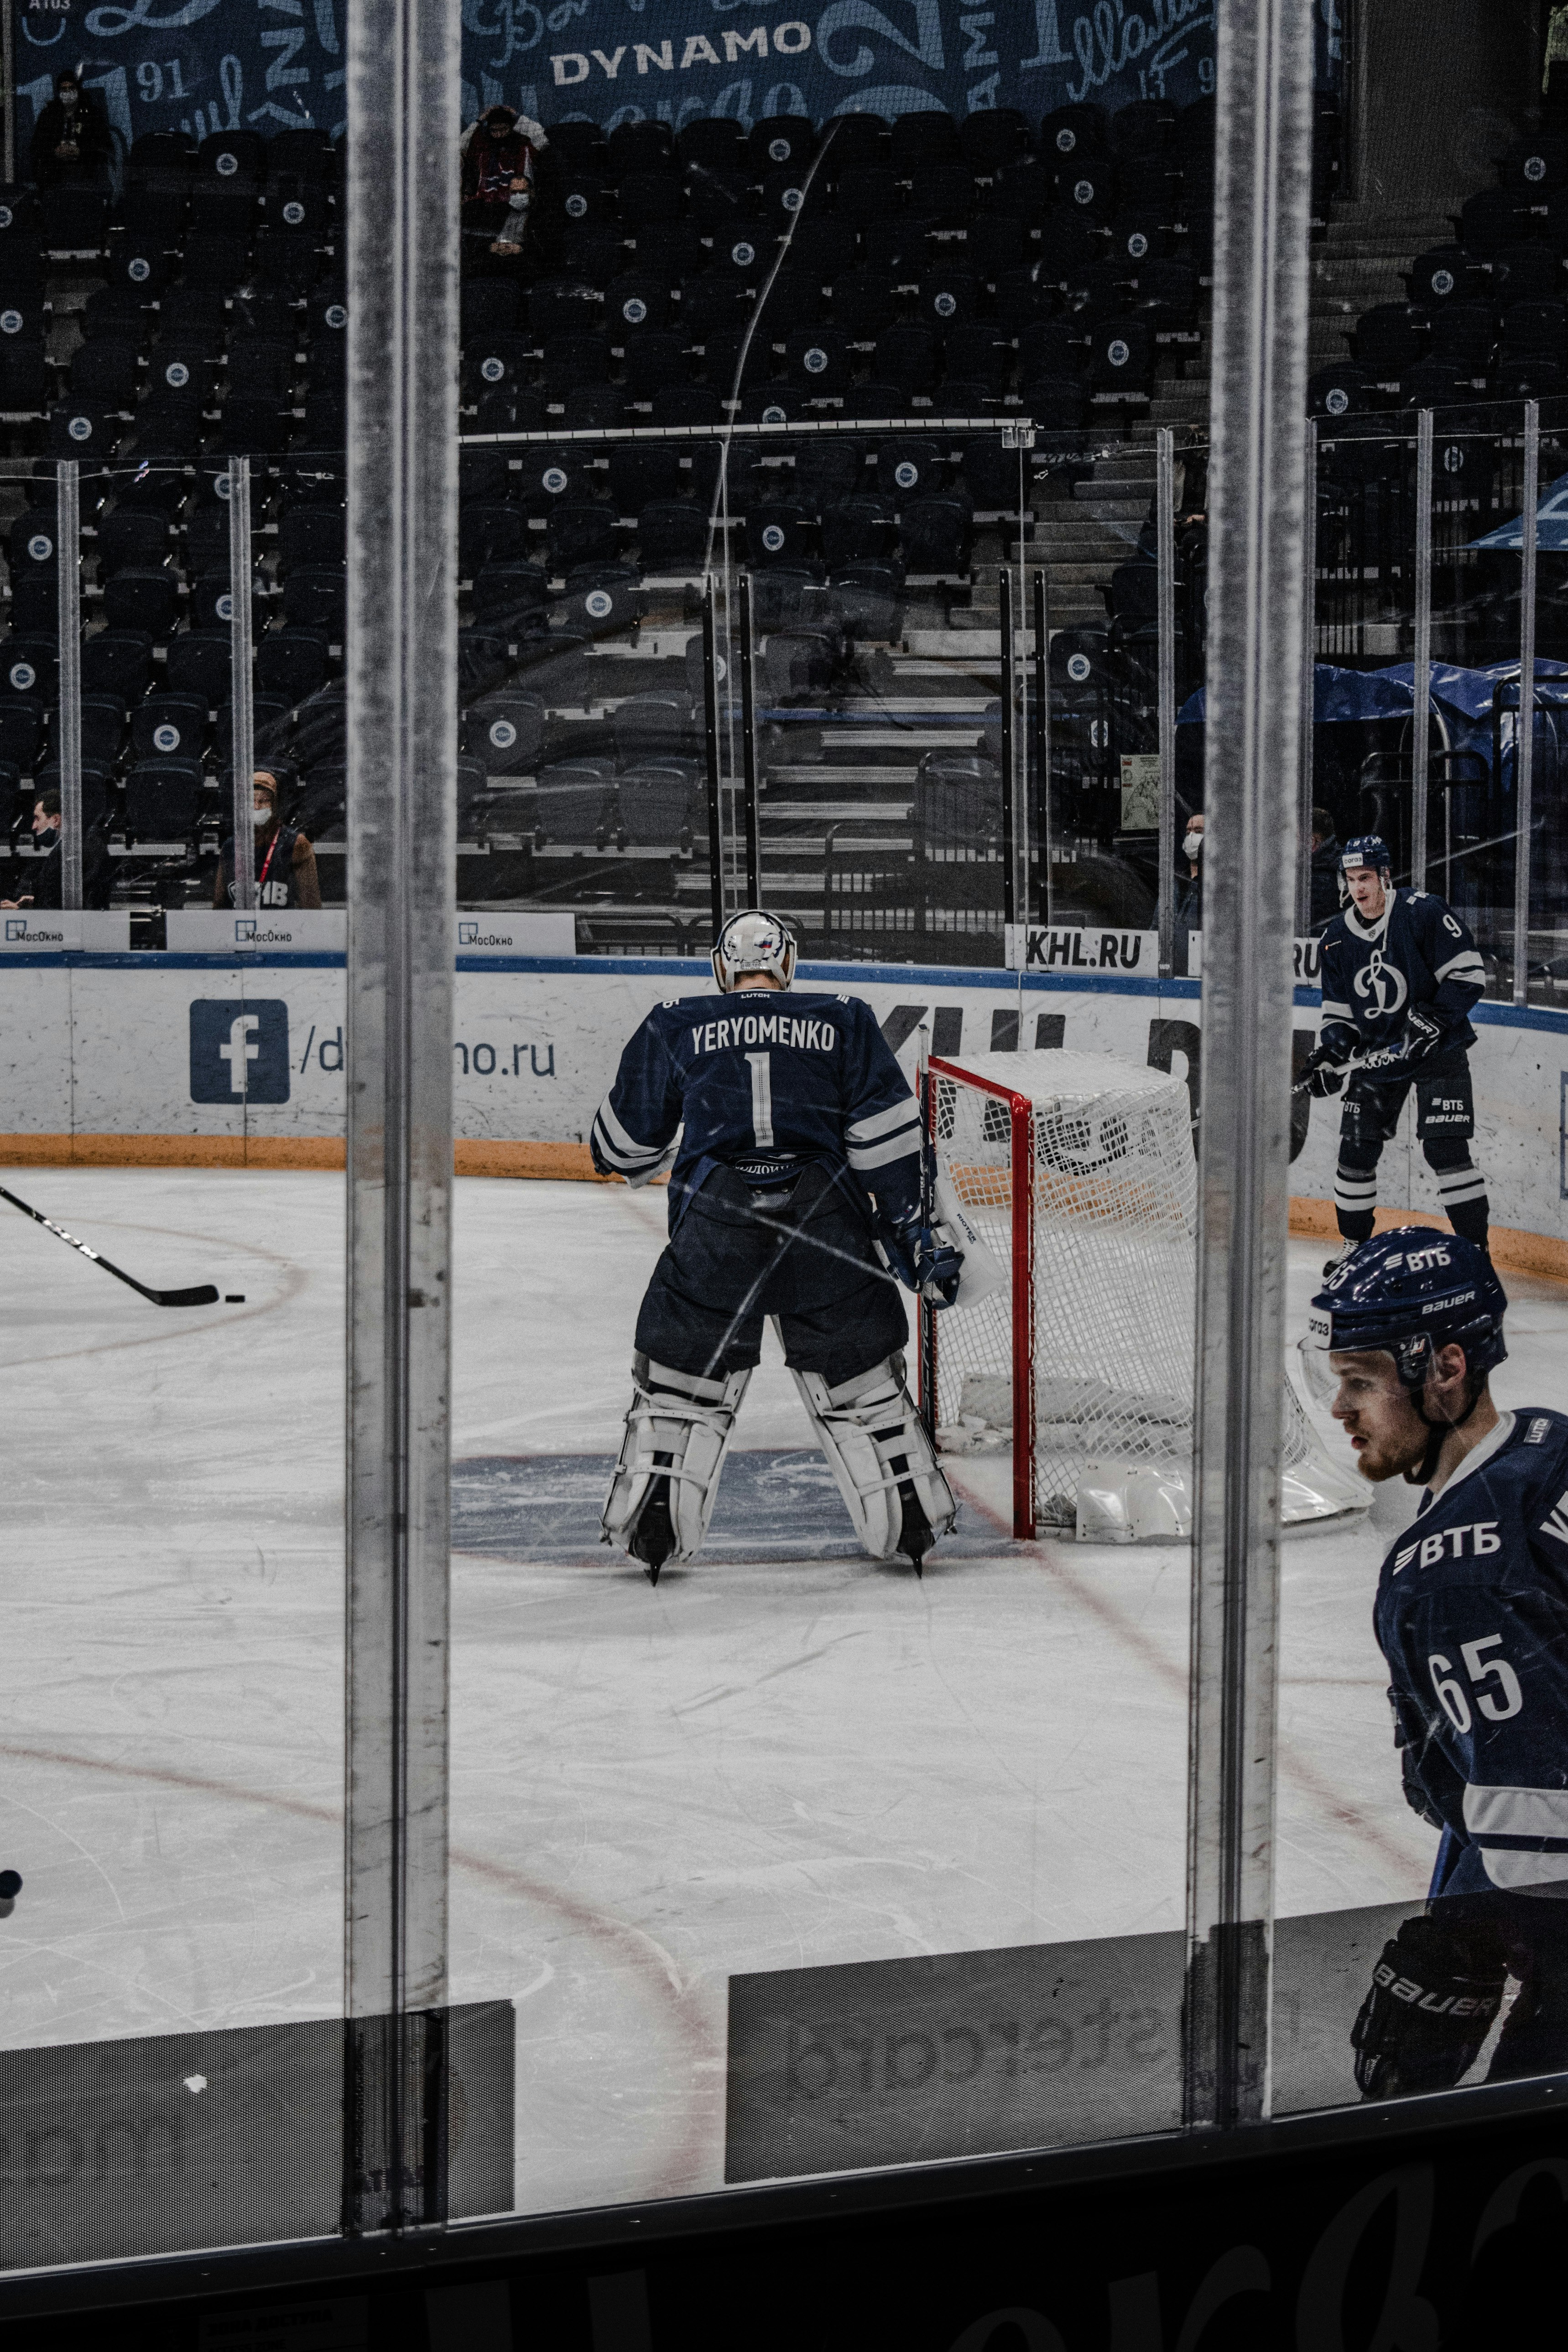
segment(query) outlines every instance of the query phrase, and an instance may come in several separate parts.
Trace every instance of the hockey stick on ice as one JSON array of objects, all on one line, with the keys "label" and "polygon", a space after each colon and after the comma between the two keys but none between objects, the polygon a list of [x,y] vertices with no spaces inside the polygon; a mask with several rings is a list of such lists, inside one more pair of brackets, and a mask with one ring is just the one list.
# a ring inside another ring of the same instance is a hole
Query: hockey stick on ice
[{"label": "hockey stick on ice", "polygon": [[216,1303],[220,1295],[216,1286],[207,1285],[175,1290],[160,1290],[145,1286],[4,1187],[0,1187],[0,1198],[33,1219],[88,1259],[96,1264],[156,1306],[163,1307],[197,1307]]}]

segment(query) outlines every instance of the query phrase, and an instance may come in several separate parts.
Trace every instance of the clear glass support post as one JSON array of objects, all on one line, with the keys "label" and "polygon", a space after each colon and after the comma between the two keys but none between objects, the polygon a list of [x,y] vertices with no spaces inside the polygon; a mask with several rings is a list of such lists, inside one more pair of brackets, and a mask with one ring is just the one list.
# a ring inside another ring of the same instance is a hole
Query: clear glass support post
[{"label": "clear glass support post", "polygon": [[1535,691],[1538,510],[1540,497],[1540,431],[1539,403],[1525,403],[1521,525],[1521,629],[1519,700],[1515,755],[1514,959],[1513,1003],[1521,1007],[1528,1002]]},{"label": "clear glass support post", "polygon": [[1312,848],[1312,812],[1314,796],[1317,540],[1318,512],[1318,428],[1316,419],[1308,419],[1304,438],[1302,640],[1300,776],[1297,877],[1297,929],[1303,936],[1312,929],[1311,866]]},{"label": "clear glass support post", "polygon": [[1427,860],[1431,679],[1431,601],[1434,414],[1429,408],[1421,410],[1417,425],[1415,505],[1411,834],[1410,884],[1415,890],[1425,890]]},{"label": "clear glass support post", "polygon": [[363,0],[349,16],[348,80],[348,1241],[349,1399],[347,1667],[345,2227],[358,2232],[438,2222],[444,2214],[443,2169],[426,2161],[445,2111],[440,2024],[447,1957],[450,1253],[457,745],[458,261],[458,14],[443,0]]},{"label": "clear glass support post", "polygon": [[61,904],[66,910],[80,910],[83,901],[81,722],[81,663],[79,466],[75,460],[60,460],[56,474],[56,535],[58,726],[58,759],[62,841]]},{"label": "clear glass support post", "polygon": [[237,909],[252,910],[256,903],[253,813],[254,774],[252,650],[252,528],[249,459],[245,457],[231,457],[226,478],[229,512],[231,782],[234,842],[234,904]]},{"label": "clear glass support post", "polygon": [[1045,566],[1036,568],[1033,577],[1036,767],[1034,828],[1038,848],[1038,881],[1034,909],[1041,922],[1049,927],[1054,919],[1053,834],[1051,799],[1051,719],[1048,661],[1048,581]]},{"label": "clear glass support post", "polygon": [[1173,432],[1163,426],[1157,432],[1156,509],[1158,670],[1157,706],[1159,772],[1158,892],[1159,972],[1162,978],[1170,978],[1173,966],[1173,875],[1175,854],[1174,478]]},{"label": "clear glass support post", "polygon": [[1227,1080],[1205,1105],[1200,1148],[1194,1501],[1189,1738],[1188,1933],[1184,2113],[1189,2127],[1223,2127],[1263,2115],[1267,2100],[1276,1717],[1279,1509],[1292,992],[1293,858],[1279,854],[1296,826],[1300,720],[1303,473],[1312,65],[1312,21],[1288,0],[1221,0],[1218,7],[1212,512],[1205,807],[1226,849],[1205,877],[1204,1058]]}]

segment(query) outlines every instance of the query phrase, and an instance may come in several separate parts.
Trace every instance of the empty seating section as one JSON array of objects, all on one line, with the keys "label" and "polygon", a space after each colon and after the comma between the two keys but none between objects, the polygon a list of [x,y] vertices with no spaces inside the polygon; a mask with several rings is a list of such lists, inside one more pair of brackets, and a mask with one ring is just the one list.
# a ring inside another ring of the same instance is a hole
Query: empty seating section
[{"label": "empty seating section", "polygon": [[[576,908],[584,945],[690,945],[708,923],[709,841],[700,625],[703,574],[751,570],[767,762],[784,866],[777,898],[853,954],[885,950],[868,876],[920,872],[894,891],[931,928],[995,939],[997,775],[980,716],[997,692],[996,567],[1046,499],[1069,495],[1084,444],[1124,440],[1198,345],[1211,235],[1213,109],[1141,100],[1114,113],[1086,104],[1031,121],[1014,111],[799,119],[554,126],[521,263],[465,234],[459,331],[460,899]],[[128,152],[119,194],[15,192],[0,242],[0,418],[34,478],[11,482],[5,523],[9,627],[0,657],[0,773],[16,776],[14,852],[27,792],[57,752],[55,460],[80,467],[84,752],[100,781],[99,832],[116,902],[202,903],[229,814],[229,457],[251,459],[256,754],[279,776],[285,815],[313,827],[327,899],[342,896],[345,330],[339,152],[309,128],[142,137]],[[1479,354],[1518,373],[1563,366],[1563,313],[1520,241],[1510,301],[1495,300],[1506,208],[1492,205],[1455,247],[1450,325],[1436,331],[1440,255],[1426,291],[1367,321],[1343,378],[1357,405],[1425,362],[1464,373]],[[974,631],[946,735],[930,748],[945,680],[912,637]],[[638,443],[601,437],[633,426],[684,427],[692,438]],[[875,710],[918,748],[869,748]],[[1002,433],[1025,416],[1037,428],[1032,456]]]}]

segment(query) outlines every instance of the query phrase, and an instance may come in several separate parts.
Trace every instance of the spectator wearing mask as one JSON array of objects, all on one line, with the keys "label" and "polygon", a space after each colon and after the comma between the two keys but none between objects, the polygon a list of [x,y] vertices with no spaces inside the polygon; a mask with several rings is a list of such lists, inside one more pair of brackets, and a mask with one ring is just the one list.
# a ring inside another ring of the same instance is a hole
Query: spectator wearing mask
[{"label": "spectator wearing mask", "polygon": [[1341,912],[1342,901],[1341,881],[1342,845],[1338,842],[1332,814],[1323,807],[1314,806],[1311,812],[1310,921],[1314,935]]},{"label": "spectator wearing mask", "polygon": [[41,109],[29,146],[29,169],[33,181],[40,190],[67,182],[96,184],[104,179],[112,153],[112,135],[100,106],[82,89],[76,74],[68,70],[58,75],[54,97]]},{"label": "spectator wearing mask", "polygon": [[[322,903],[313,845],[302,833],[279,823],[277,779],[269,771],[257,770],[253,778],[255,906],[258,909],[319,909]],[[231,835],[224,844],[215,881],[213,905],[220,910],[235,906],[234,843]]]},{"label": "spectator wearing mask", "polygon": [[536,184],[535,152],[549,144],[543,128],[504,104],[495,104],[465,133],[461,145],[461,225],[470,233],[491,234],[490,253],[508,258],[520,254]]},{"label": "spectator wearing mask", "polygon": [[1189,816],[1176,863],[1173,932],[1176,943],[1176,969],[1184,973],[1187,962],[1187,942],[1190,933],[1202,930],[1202,859],[1205,821],[1202,811]]},{"label": "spectator wearing mask", "polygon": [[16,898],[0,899],[0,908],[11,909],[31,907],[42,909],[59,909],[63,903],[62,823],[60,794],[52,789],[38,795],[35,804],[32,824],[36,854],[24,894]]}]

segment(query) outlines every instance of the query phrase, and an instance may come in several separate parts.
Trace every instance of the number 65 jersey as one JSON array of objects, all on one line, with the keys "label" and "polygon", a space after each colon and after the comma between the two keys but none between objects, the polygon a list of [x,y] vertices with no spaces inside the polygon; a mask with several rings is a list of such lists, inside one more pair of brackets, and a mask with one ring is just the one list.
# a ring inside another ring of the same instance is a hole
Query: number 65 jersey
[{"label": "number 65 jersey", "polygon": [[1375,1633],[1390,1670],[1394,1710],[1417,1777],[1461,1848],[1443,1891],[1454,1895],[1500,1889],[1517,1895],[1568,1898],[1568,1418],[1553,1411],[1523,1408],[1508,1413],[1400,1537],[1383,1561],[1374,1613]]}]

